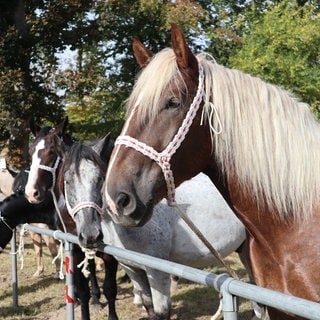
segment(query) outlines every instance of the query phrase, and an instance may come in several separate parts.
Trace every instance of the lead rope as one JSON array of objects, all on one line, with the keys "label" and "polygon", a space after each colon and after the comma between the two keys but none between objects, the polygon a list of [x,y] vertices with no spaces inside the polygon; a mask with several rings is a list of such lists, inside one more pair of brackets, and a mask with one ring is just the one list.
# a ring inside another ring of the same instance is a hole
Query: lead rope
[{"label": "lead rope", "polygon": [[56,260],[60,258],[60,264],[59,275],[58,275],[60,280],[64,280],[63,267],[63,248],[64,250],[63,242],[62,240],[57,238],[56,233],[60,230],[55,230],[53,234],[54,239],[58,240],[60,244],[59,243],[59,247],[57,255],[53,258],[52,263],[53,265],[56,261]]},{"label": "lead rope", "polygon": [[184,210],[182,210],[180,206],[177,204],[174,205],[180,216],[189,227],[198,237],[214,256],[218,261],[222,263],[222,264],[227,270],[230,275],[236,279],[239,280],[238,276],[232,268],[224,261],[222,256],[218,253],[210,243],[187,215]]},{"label": "lead rope", "polygon": [[[25,228],[25,227],[27,224],[27,223],[23,225],[20,230],[19,243],[19,244],[18,248],[16,252],[10,253],[10,254],[14,255],[18,255],[20,260],[21,265],[20,270],[23,270],[24,266],[24,238],[27,232],[27,231]],[[9,228],[13,231],[15,230],[13,229]]]}]

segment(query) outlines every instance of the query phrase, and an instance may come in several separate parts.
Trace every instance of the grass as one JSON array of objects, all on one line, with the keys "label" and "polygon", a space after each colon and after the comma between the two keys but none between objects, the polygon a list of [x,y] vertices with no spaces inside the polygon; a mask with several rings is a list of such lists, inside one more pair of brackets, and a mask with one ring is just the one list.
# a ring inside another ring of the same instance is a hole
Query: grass
[{"label": "grass", "polygon": [[[66,319],[65,306],[65,281],[52,279],[55,269],[51,262],[51,257],[49,251],[45,246],[43,249],[45,270],[43,274],[37,278],[31,277],[36,269],[36,264],[34,251],[29,235],[25,239],[24,262],[24,268],[20,271],[20,263],[18,258],[18,298],[19,308],[13,308],[12,291],[12,285],[10,243],[0,256],[0,319],[12,320],[21,319],[27,320],[34,319],[41,320],[62,319]],[[183,279],[180,279],[178,287],[172,294],[172,312],[171,319],[176,320],[209,320],[218,308],[219,301],[217,292],[212,288],[193,283]],[[118,288],[117,305],[117,312],[120,320],[138,320],[147,319],[147,315],[142,308],[133,305],[132,285],[129,283],[121,283]],[[91,320],[97,320],[107,319],[108,312],[105,298],[102,294],[101,302],[103,307],[96,309],[91,308]],[[240,276],[242,280],[247,280],[246,273],[236,254],[232,254],[228,259],[232,267]],[[240,300],[239,320],[251,319],[250,302]],[[221,268],[209,268],[206,270],[218,273],[226,272]],[[75,319],[80,319],[80,311],[78,306],[75,310]],[[104,272],[98,272],[99,283],[102,284]],[[123,276],[123,271],[119,270],[118,277]],[[221,315],[219,319],[223,319]]]}]

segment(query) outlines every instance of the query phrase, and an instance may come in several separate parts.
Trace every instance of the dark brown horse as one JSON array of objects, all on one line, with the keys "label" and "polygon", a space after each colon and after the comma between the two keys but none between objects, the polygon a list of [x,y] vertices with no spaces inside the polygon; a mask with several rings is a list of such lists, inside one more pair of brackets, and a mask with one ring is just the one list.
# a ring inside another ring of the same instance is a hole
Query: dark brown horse
[{"label": "dark brown horse", "polygon": [[[320,207],[320,127],[307,106],[295,99],[286,91],[236,70],[231,70],[210,60],[204,54],[194,55],[186,44],[183,33],[176,25],[172,25],[172,49],[167,48],[154,55],[136,39],[133,46],[135,57],[143,69],[127,102],[128,116],[121,135],[116,142],[109,164],[104,191],[106,208],[116,222],[129,226],[140,226],[149,219],[154,205],[165,195],[174,204],[174,187],[202,171],[210,177],[233,210],[246,227],[250,266],[256,283],[261,286],[314,301],[320,302]],[[271,319],[298,319],[298,317],[270,308],[269,313]]]},{"label": "dark brown horse", "polygon": [[[55,128],[41,128],[35,125],[31,125],[31,129],[35,137],[35,139],[30,148],[30,153],[32,160],[27,184],[25,188],[25,193],[28,200],[32,203],[41,203],[46,199],[46,195],[49,190],[53,189],[53,198],[56,198],[56,207],[59,207],[57,211],[60,216],[58,223],[62,231],[68,232],[77,235],[77,227],[75,221],[70,215],[65,204],[63,188],[63,177],[59,180],[59,173],[63,174],[60,169],[65,152],[73,143],[72,137],[66,133],[66,129],[68,122],[67,118]],[[82,319],[90,319],[89,307],[90,291],[88,280],[77,266],[84,260],[85,255],[82,249],[77,245],[75,245],[73,255],[75,268],[74,269],[74,280],[75,296],[80,300]],[[103,291],[108,301],[109,315],[109,320],[118,320],[115,308],[115,303],[117,292],[116,275],[118,263],[114,257],[103,253],[97,252],[97,256],[103,259],[105,267],[105,277],[103,287]],[[99,304],[100,290],[95,275],[94,260],[90,258],[89,263],[90,272],[89,277],[92,284],[92,298],[96,297],[92,303]],[[88,230],[92,231],[93,236],[102,239],[102,233],[88,226]],[[89,208],[81,208],[84,210],[96,210],[90,206]],[[62,181],[62,186],[58,186],[58,181]]]}]

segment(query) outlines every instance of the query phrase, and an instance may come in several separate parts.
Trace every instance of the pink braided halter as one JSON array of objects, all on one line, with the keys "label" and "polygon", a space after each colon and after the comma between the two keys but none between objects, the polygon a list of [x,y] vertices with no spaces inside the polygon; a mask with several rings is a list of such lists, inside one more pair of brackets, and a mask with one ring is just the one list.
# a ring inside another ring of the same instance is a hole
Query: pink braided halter
[{"label": "pink braided halter", "polygon": [[136,139],[127,135],[119,136],[115,142],[115,144],[120,145],[124,145],[132,148],[138,151],[147,156],[156,162],[161,168],[163,172],[165,179],[167,187],[168,203],[171,206],[175,205],[175,187],[173,173],[171,169],[170,161],[172,156],[180,146],[189,130],[198,110],[203,99],[204,91],[204,73],[202,65],[198,62],[199,70],[199,80],[197,92],[191,105],[181,126],[171,142],[167,146],[163,151],[159,153],[155,149]]}]

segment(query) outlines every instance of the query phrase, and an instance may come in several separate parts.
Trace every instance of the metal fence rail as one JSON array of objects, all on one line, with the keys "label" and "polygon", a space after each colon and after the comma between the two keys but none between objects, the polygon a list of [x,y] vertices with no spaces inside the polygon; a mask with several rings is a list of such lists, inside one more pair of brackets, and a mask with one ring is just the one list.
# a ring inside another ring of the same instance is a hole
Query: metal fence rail
[{"label": "metal fence rail", "polygon": [[[238,310],[237,307],[237,297],[241,297],[250,300],[288,312],[309,319],[316,320],[320,320],[320,304],[296,297],[284,294],[240,281],[234,279],[225,274],[219,275],[168,261],[132,251],[107,245],[101,245],[98,250],[122,259],[129,260],[139,265],[143,265],[178,276],[185,279],[215,288],[219,292],[221,292],[223,297],[222,304],[222,308],[225,320],[232,320],[237,319]],[[57,239],[65,241],[68,256],[72,255],[72,247],[70,244],[78,244],[78,238],[73,235],[59,231],[44,229],[29,225],[24,225],[25,229],[55,237]],[[67,320],[73,320],[73,305],[68,304],[67,298]],[[73,281],[67,274],[67,285],[71,285],[71,293],[72,295]],[[17,302],[17,297],[12,298]]]}]

